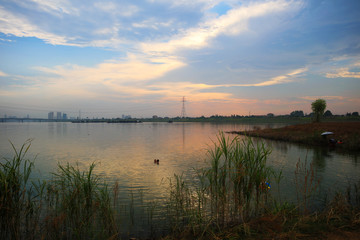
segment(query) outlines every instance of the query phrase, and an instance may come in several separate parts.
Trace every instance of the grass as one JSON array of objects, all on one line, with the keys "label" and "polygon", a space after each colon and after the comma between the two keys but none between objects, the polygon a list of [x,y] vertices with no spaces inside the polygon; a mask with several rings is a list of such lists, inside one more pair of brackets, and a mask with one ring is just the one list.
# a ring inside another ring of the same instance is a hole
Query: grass
[{"label": "grass", "polygon": [[[340,140],[344,143],[340,144],[336,144],[336,148],[339,149],[355,151],[360,151],[360,122],[358,121],[356,122],[329,122],[313,123],[293,125],[280,128],[272,129],[269,128],[265,129],[255,129],[251,131],[231,132],[233,133],[250,136],[266,138],[276,140],[301,143],[309,145],[313,145],[328,146],[329,142],[328,143],[329,138],[333,138],[337,140]],[[321,136],[321,133],[325,132],[328,131],[335,133],[331,137],[325,138]]]},{"label": "grass", "polygon": [[47,229],[49,229],[47,238],[56,239],[60,238],[73,239],[99,239],[100,237],[108,237],[115,236],[117,232],[114,220],[114,213],[111,207],[111,199],[110,192],[106,184],[101,184],[97,176],[92,173],[95,165],[93,162],[90,166],[88,171],[81,172],[78,167],[68,165],[58,165],[58,172],[54,174],[53,180],[48,184],[46,200],[47,204],[45,221]]},{"label": "grass", "polygon": [[[155,200],[144,203],[142,191],[140,199],[144,215],[148,215],[144,227],[149,226],[152,238],[159,238],[154,217],[160,210],[166,221],[161,229],[170,229],[165,239],[272,239],[302,239],[309,238],[314,239],[331,238],[340,232],[349,239],[359,233],[360,227],[360,182],[350,185],[345,193],[337,193],[331,201],[325,203],[321,211],[311,211],[312,198],[317,191],[319,182],[312,164],[299,160],[294,171],[296,187],[298,188],[298,200],[296,204],[281,200],[277,202],[271,192],[280,196],[281,188],[270,192],[265,182],[276,182],[278,186],[282,178],[282,171],[277,172],[265,164],[271,151],[261,142],[250,139],[230,138],[221,132],[208,151],[209,162],[206,168],[196,169],[197,177],[187,182],[182,174],[169,179],[169,196],[165,209]],[[126,204],[120,205],[119,201],[121,194],[118,182],[111,187],[93,172],[96,164],[92,163],[86,171],[81,171],[77,165],[73,166],[69,164],[59,165],[51,180],[47,181],[30,181],[34,162],[25,157],[32,143],[29,139],[18,151],[12,143],[15,157],[8,159],[4,158],[0,163],[0,239],[120,239],[125,236],[134,236],[131,232],[125,233],[122,225],[130,226],[128,231],[136,231],[134,227],[139,223],[134,220],[136,213],[141,211],[137,206],[135,192],[129,192],[130,201]],[[122,216],[122,205],[125,206],[126,217]]]},{"label": "grass", "polygon": [[89,170],[82,172],[79,169],[68,164],[64,166],[58,164],[58,171],[50,182],[30,182],[29,179],[33,166],[33,161],[25,159],[27,153],[31,145],[31,141],[26,141],[24,145],[18,151],[12,143],[11,145],[16,155],[11,159],[4,159],[0,164],[0,208],[1,218],[0,222],[1,232],[1,239],[79,239],[98,239],[116,236],[117,232],[114,222],[113,211],[111,207],[111,197],[106,184],[100,184],[99,179],[93,174],[94,164],[90,165]]},{"label": "grass", "polygon": [[[184,181],[183,175],[176,175],[170,180],[169,215],[172,219],[173,233],[164,239],[303,239],[307,238],[320,240],[322,236],[333,236],[334,232],[342,233],[346,230],[355,236],[360,226],[360,182],[348,188],[347,194],[337,194],[331,202],[324,203],[323,210],[311,211],[314,196],[316,196],[320,182],[315,173],[313,163],[298,160],[294,173],[296,186],[298,195],[296,204],[285,201],[276,201],[274,197],[267,189],[266,181],[276,182],[278,186],[282,178],[282,171],[277,172],[267,166],[266,161],[271,151],[261,142],[255,142],[249,138],[241,140],[237,137],[230,139],[220,132],[217,139],[209,149],[209,162],[207,168],[199,169],[197,178],[189,182]],[[280,196],[280,189],[274,192]]]},{"label": "grass", "polygon": [[43,185],[38,186],[33,183],[29,183],[29,178],[33,165],[33,161],[28,160],[24,160],[24,158],[29,149],[31,144],[31,140],[28,140],[18,151],[12,143],[11,144],[15,154],[13,158],[11,159],[4,158],[0,165],[0,217],[0,233],[1,239],[22,239],[24,234],[34,239],[35,232],[38,227],[37,220],[39,218],[39,214],[41,203],[38,199],[37,196],[43,192]]},{"label": "grass", "polygon": [[261,215],[266,207],[268,196],[268,189],[265,183],[273,176],[274,170],[266,166],[266,161],[271,151],[264,146],[264,144],[259,142],[255,143],[249,138],[245,140],[241,140],[237,137],[230,139],[221,132],[217,140],[209,151],[209,156],[210,160],[208,168],[199,169],[197,178],[193,182],[197,184],[186,183],[183,179],[182,175],[174,175],[174,178],[170,180],[170,186],[169,209],[172,209],[168,216],[173,216],[172,222],[175,230],[179,232],[184,231],[184,229],[191,230],[193,234],[200,234],[206,232],[210,226],[220,228],[226,227],[236,222],[246,222],[255,216]]}]

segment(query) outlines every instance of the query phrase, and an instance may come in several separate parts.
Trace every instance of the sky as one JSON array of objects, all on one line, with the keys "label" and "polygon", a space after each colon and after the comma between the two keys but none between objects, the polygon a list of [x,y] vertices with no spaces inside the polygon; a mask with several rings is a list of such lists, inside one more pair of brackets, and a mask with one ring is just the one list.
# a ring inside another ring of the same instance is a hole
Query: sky
[{"label": "sky", "polygon": [[302,110],[306,113],[311,113],[311,102],[319,98],[326,99],[328,109],[334,114],[344,114],[360,110],[360,0],[249,0],[245,1],[227,0],[120,0],[0,0],[0,116],[13,116],[47,117],[48,111],[63,112],[76,118],[81,110],[81,117],[120,117],[124,114],[134,117],[150,117],[154,115],[172,117],[181,116],[184,96],[186,116],[193,117],[220,115],[236,115],[288,114],[295,110]]}]

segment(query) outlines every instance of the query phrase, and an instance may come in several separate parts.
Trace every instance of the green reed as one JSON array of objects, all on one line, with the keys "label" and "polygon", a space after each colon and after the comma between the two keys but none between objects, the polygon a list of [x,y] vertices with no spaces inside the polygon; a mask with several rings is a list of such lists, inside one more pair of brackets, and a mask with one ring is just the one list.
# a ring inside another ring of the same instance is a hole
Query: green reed
[{"label": "green reed", "polygon": [[13,159],[3,158],[0,163],[0,239],[23,239],[25,234],[27,239],[35,239],[35,233],[39,226],[39,220],[41,205],[41,196],[45,186],[40,182],[37,184],[29,181],[32,168],[33,168],[33,161],[25,158],[28,151],[31,145],[31,140],[27,140],[18,151],[11,142],[10,142],[15,154]]},{"label": "green reed", "polygon": [[57,173],[53,173],[54,177],[47,187],[47,201],[48,205],[46,211],[47,214],[46,219],[47,227],[50,231],[47,237],[54,238],[81,239],[97,239],[101,236],[112,236],[117,234],[115,225],[113,211],[111,207],[112,201],[108,187],[106,184],[100,182],[98,177],[93,172],[95,164],[91,164],[88,171],[81,171],[78,166],[74,167],[69,164],[63,165],[59,164]]},{"label": "green reed", "polygon": [[223,227],[233,222],[246,221],[252,216],[259,214],[264,208],[267,201],[267,188],[265,188],[265,181],[268,181],[273,172],[271,168],[265,165],[267,158],[271,151],[261,142],[255,142],[249,138],[241,140],[238,136],[232,139],[226,137],[224,133],[220,133],[217,137],[217,142],[213,142],[213,146],[207,151],[210,159],[208,168],[198,169],[197,176],[193,184],[186,183],[181,175],[175,175],[170,181],[170,198],[169,203],[171,211],[168,215],[172,216],[173,226],[176,230],[180,230],[184,226],[193,231],[206,231],[210,226]]}]

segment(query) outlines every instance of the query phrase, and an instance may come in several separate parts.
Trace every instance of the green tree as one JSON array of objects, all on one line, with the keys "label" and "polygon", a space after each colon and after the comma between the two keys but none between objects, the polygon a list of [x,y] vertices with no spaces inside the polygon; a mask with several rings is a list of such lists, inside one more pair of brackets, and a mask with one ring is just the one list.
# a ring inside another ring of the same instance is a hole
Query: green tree
[{"label": "green tree", "polygon": [[311,107],[314,113],[315,117],[315,122],[320,122],[320,120],[323,115],[326,108],[326,101],[323,99],[318,99],[313,102],[312,101]]},{"label": "green tree", "polygon": [[325,111],[325,112],[323,116],[326,117],[332,117],[333,115],[331,111],[329,110]]}]

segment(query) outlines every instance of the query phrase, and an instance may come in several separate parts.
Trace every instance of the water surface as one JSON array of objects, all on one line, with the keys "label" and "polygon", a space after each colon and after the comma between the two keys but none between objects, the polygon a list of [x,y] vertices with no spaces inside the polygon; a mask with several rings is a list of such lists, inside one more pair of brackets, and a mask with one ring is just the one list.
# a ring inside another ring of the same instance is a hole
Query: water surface
[{"label": "water surface", "polygon": [[[121,220],[123,226],[133,233],[148,234],[148,218],[151,207],[162,202],[167,196],[168,178],[174,175],[183,173],[186,179],[191,179],[195,174],[194,169],[206,166],[207,152],[219,131],[237,131],[253,129],[254,125],[248,124],[181,123],[86,123],[36,122],[12,123],[0,123],[0,156],[11,156],[13,153],[9,141],[19,148],[27,139],[33,139],[29,154],[30,159],[36,157],[33,178],[49,179],[56,168],[58,163],[63,164],[67,163],[76,164],[82,169],[86,169],[93,161],[97,164],[95,172],[108,182],[113,183],[118,182],[121,196],[123,200],[122,209],[124,215]],[[309,163],[313,163],[318,177],[321,181],[321,191],[338,190],[343,191],[349,183],[359,179],[360,166],[356,155],[342,154],[326,148],[314,148],[307,146],[275,141],[264,141],[268,146],[272,148],[272,152],[268,160],[269,165],[278,171],[282,170],[284,178],[280,185],[282,200],[295,201],[297,192],[294,179],[294,174],[296,163],[300,159]],[[154,219],[159,218],[163,215],[160,206],[155,213]],[[282,125],[270,124],[263,124],[255,127],[278,127]],[[272,192],[277,188],[276,183],[272,183]],[[160,159],[159,164],[154,164],[154,159]],[[131,221],[127,220],[130,213]],[[231,138],[235,136],[228,134]]]}]

